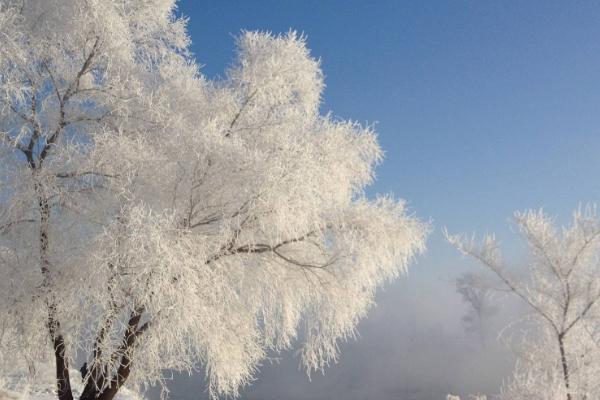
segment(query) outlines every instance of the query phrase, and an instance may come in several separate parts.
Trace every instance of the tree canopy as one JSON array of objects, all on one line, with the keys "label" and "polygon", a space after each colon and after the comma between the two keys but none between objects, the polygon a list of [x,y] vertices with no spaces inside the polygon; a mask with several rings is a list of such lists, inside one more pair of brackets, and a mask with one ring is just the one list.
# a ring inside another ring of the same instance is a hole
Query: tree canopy
[{"label": "tree canopy", "polygon": [[498,243],[494,236],[486,236],[481,243],[459,236],[447,234],[448,240],[462,252],[475,258],[497,276],[501,284],[500,289],[513,295],[528,307],[530,313],[525,320],[532,323],[519,329],[523,331],[517,343],[517,362],[512,379],[508,382],[499,398],[508,400],[549,399],[584,400],[594,398],[600,389],[597,377],[600,364],[600,266],[597,261],[600,254],[600,221],[593,207],[574,211],[571,225],[558,228],[552,218],[541,210],[516,213],[514,219],[517,226],[529,251],[526,267],[527,276],[520,276],[506,267],[501,255]]},{"label": "tree canopy", "polygon": [[164,369],[189,370],[204,365],[211,395],[235,396],[270,352],[300,346],[302,364],[308,369],[322,369],[338,357],[337,341],[352,337],[357,323],[370,309],[377,286],[402,274],[413,257],[422,251],[428,227],[406,211],[405,203],[388,196],[369,198],[364,194],[383,155],[372,128],[320,113],[323,76],[318,61],[312,58],[302,35],[243,32],[238,39],[237,59],[221,80],[204,78],[190,52],[185,19],[176,16],[174,0],[49,0],[45,1],[9,0],[0,3],[0,327],[0,360],[5,368],[32,365],[50,359],[56,364],[59,400],[72,400],[69,369],[82,354],[87,361],[82,370],[85,385],[80,399],[111,399],[125,382],[133,387],[161,382]]}]

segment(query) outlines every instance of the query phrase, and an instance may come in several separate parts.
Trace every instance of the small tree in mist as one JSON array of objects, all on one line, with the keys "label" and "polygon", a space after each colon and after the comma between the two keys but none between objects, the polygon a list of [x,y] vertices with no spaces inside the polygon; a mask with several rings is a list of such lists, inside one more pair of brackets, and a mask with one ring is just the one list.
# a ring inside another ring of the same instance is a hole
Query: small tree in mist
[{"label": "small tree in mist", "polygon": [[59,400],[73,399],[69,367],[79,357],[88,359],[82,369],[84,384],[80,399],[111,400],[125,382],[133,386],[161,382],[163,369],[191,370],[199,363],[205,367],[211,396],[236,396],[268,352],[287,349],[300,339],[302,364],[308,369],[321,369],[337,358],[339,340],[353,337],[355,326],[372,305],[375,288],[405,271],[413,256],[423,250],[427,227],[407,212],[403,203],[386,196],[370,200],[363,195],[383,154],[371,129],[318,113],[324,80],[318,62],[311,57],[302,37],[292,33],[281,36],[247,32],[238,40],[238,59],[221,80],[208,81],[189,56],[185,20],[176,18],[174,0],[5,0],[0,3],[0,356],[3,371],[51,359],[55,365]]},{"label": "small tree in mist", "polygon": [[462,321],[467,332],[474,333],[478,335],[482,345],[485,345],[486,331],[486,323],[499,311],[493,300],[493,291],[489,284],[485,281],[481,275],[470,272],[464,272],[456,281],[456,290],[460,295],[463,301],[468,304],[469,308],[466,315],[462,316]]},{"label": "small tree in mist", "polygon": [[502,397],[513,400],[526,399],[593,399],[600,391],[600,349],[598,340],[600,331],[600,221],[593,210],[575,212],[570,226],[558,230],[551,219],[541,211],[532,211],[515,214],[515,221],[530,249],[530,258],[527,264],[528,277],[520,277],[510,272],[502,260],[497,242],[493,236],[488,236],[480,243],[458,236],[446,235],[449,241],[461,251],[475,258],[495,274],[503,284],[503,289],[514,295],[530,307],[533,326],[523,339],[514,378],[504,389]]}]

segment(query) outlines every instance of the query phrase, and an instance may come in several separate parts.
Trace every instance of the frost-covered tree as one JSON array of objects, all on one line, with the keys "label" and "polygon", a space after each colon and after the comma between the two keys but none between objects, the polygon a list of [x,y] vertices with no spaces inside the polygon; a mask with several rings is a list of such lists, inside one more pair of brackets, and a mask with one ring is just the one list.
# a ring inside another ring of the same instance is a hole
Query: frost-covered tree
[{"label": "frost-covered tree", "polygon": [[513,400],[538,399],[567,400],[595,398],[600,391],[600,281],[600,220],[593,209],[575,212],[570,226],[557,229],[552,219],[541,211],[532,211],[515,214],[515,221],[528,245],[530,256],[527,265],[528,277],[519,276],[506,268],[501,256],[497,242],[493,236],[488,236],[480,243],[457,236],[447,235],[448,240],[464,253],[474,257],[496,275],[503,284],[503,289],[520,299],[531,311],[526,335],[519,341],[518,361],[513,380],[505,387],[501,398]]},{"label": "frost-covered tree", "polygon": [[338,357],[338,341],[352,336],[356,325],[372,305],[375,288],[405,271],[410,260],[423,249],[427,226],[408,213],[403,203],[388,196],[369,200],[364,193],[383,154],[371,129],[319,113],[323,79],[318,62],[311,57],[303,39],[294,33],[280,36],[248,32],[239,37],[237,60],[221,80],[204,79],[190,55],[184,19],[176,17],[174,0],[1,0],[0,9],[0,356],[4,371],[23,363],[31,369],[48,358],[55,363],[58,399],[72,400],[70,367],[84,358],[82,400],[111,400],[125,382],[133,387],[161,382],[164,369],[189,370],[204,365],[211,396],[236,396],[268,353],[298,345],[305,369],[322,369]]},{"label": "frost-covered tree", "polygon": [[485,345],[486,331],[486,324],[490,318],[494,316],[498,311],[498,307],[494,304],[493,291],[489,284],[481,275],[470,272],[465,272],[458,277],[455,283],[457,292],[461,297],[464,302],[468,304],[469,308],[467,312],[462,319],[466,332],[473,333],[478,335],[482,345]]}]

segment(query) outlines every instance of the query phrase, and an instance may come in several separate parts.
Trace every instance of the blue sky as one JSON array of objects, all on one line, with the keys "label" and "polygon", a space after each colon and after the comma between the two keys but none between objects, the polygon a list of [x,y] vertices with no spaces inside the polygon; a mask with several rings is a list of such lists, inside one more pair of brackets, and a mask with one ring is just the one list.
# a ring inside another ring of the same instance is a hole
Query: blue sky
[{"label": "blue sky", "polygon": [[[234,37],[242,30],[262,30],[277,33],[293,29],[305,33],[313,55],[321,59],[326,81],[322,111],[376,126],[386,158],[378,170],[378,180],[369,192],[391,193],[406,200],[421,219],[431,219],[436,229],[446,225],[451,232],[495,232],[513,250],[518,248],[507,221],[515,210],[543,207],[564,222],[574,207],[600,198],[600,3],[577,1],[444,1],[320,1],[314,0],[224,1],[205,2],[184,0],[179,3],[180,12],[190,17],[191,47],[208,78],[221,75],[234,58]],[[360,359],[365,368],[378,370],[377,385],[386,387],[392,399],[402,392],[405,399],[432,398],[447,389],[468,391],[478,387],[488,388],[503,377],[469,379],[455,373],[447,378],[449,386],[426,392],[420,389],[440,382],[443,372],[424,375],[434,367],[397,349],[392,360],[377,342],[383,340],[402,350],[402,343],[421,343],[407,341],[405,336],[384,337],[385,331],[401,332],[409,320],[411,336],[439,330],[438,347],[453,347],[447,340],[461,340],[447,327],[460,319],[459,300],[454,296],[449,281],[467,262],[442,241],[438,231],[431,236],[428,253],[413,268],[409,277],[391,286],[380,296],[380,305],[361,327],[361,340],[348,345],[339,368],[332,371],[333,381],[309,384],[301,374],[285,363],[281,369],[266,367],[248,398],[284,398],[270,383],[283,380],[306,399],[332,397],[326,394],[332,384],[356,390],[357,377],[368,375],[351,361]],[[393,386],[398,377],[384,373],[399,366],[397,359],[418,365],[411,385]],[[448,357],[458,357],[462,350],[444,353]],[[364,355],[378,353],[377,362]],[[369,398],[368,392],[360,392],[357,398]],[[359,385],[367,386],[374,381],[359,381]]]},{"label": "blue sky", "polygon": [[600,4],[591,2],[498,2],[458,1],[436,2],[372,1],[231,1],[201,2],[185,0],[180,3],[180,11],[189,16],[193,49],[207,76],[220,75],[233,58],[233,37],[243,29],[284,32],[291,28],[305,33],[313,55],[321,59],[327,85],[322,110],[362,122],[376,122],[381,144],[386,153],[386,160],[378,170],[378,180],[372,191],[392,192],[408,200],[420,216],[457,230],[500,230],[514,210],[542,206],[553,214],[567,214],[581,202],[595,201],[600,193],[599,171],[600,139]]}]

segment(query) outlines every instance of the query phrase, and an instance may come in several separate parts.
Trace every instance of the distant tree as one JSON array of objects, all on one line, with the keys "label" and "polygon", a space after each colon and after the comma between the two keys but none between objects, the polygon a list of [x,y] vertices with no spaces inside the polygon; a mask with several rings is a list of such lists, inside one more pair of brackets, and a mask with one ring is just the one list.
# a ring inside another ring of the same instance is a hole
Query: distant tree
[{"label": "distant tree", "polygon": [[498,308],[493,301],[493,289],[485,280],[481,275],[470,272],[465,272],[458,277],[456,281],[456,290],[461,296],[462,300],[468,304],[469,308],[467,314],[463,316],[462,321],[467,332],[476,333],[479,337],[482,345],[485,344],[485,328],[487,320],[492,317],[498,312]]},{"label": "distant tree", "polygon": [[464,253],[475,258],[497,275],[506,290],[528,305],[532,313],[530,320],[535,324],[522,341],[519,359],[513,380],[504,390],[503,398],[514,400],[527,399],[593,399],[600,391],[600,349],[599,345],[600,315],[600,222],[594,210],[574,212],[573,221],[569,227],[557,229],[551,219],[541,211],[532,211],[515,214],[515,222],[529,245],[530,257],[527,267],[529,274],[527,278],[518,277],[506,269],[501,258],[497,242],[493,236],[486,237],[481,244],[460,237],[446,234],[449,241]]},{"label": "distant tree", "polygon": [[377,286],[404,273],[411,258],[423,250],[427,227],[407,213],[403,202],[387,197],[368,200],[363,191],[372,182],[374,168],[383,154],[371,129],[318,113],[324,79],[317,61],[311,57],[303,39],[293,32],[282,36],[248,32],[238,40],[238,59],[222,79],[211,81],[202,76],[189,53],[185,19],[176,17],[174,0],[3,0],[0,4],[0,355],[5,371],[23,361],[31,366],[53,355],[59,400],[73,399],[69,366],[84,356],[82,400],[111,400],[125,382],[134,387],[161,382],[163,369],[191,370],[199,363],[205,367],[211,396],[236,396],[241,385],[247,384],[268,352],[287,349],[300,340],[302,364],[308,369],[322,369],[338,356],[338,340],[352,337],[357,323],[371,307]]}]

